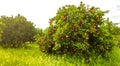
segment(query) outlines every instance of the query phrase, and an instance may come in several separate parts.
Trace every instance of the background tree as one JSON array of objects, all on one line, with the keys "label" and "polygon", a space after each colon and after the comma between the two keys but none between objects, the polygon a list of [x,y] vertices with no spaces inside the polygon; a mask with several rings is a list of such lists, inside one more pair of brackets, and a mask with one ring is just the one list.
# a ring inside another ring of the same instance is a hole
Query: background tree
[{"label": "background tree", "polygon": [[22,45],[23,43],[28,41],[32,42],[34,40],[33,37],[36,33],[36,31],[35,27],[31,21],[27,21],[27,19],[23,16],[21,16],[20,14],[14,17],[12,15],[11,17],[1,16],[0,21],[3,21],[1,22],[5,23],[5,27],[1,29],[3,30],[1,45],[2,43],[2,46],[7,47],[18,47]]},{"label": "background tree", "polygon": [[4,25],[3,22],[0,22],[0,40],[1,42],[2,33],[3,33],[2,29]]}]

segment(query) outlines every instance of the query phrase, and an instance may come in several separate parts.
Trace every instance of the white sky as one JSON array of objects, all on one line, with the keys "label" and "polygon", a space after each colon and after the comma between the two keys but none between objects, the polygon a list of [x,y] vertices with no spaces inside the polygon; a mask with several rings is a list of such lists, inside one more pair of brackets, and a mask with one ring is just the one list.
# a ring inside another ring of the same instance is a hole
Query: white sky
[{"label": "white sky", "polygon": [[120,20],[120,1],[118,0],[0,0],[0,17],[1,15],[12,16],[10,15],[17,16],[15,15],[20,14],[26,17],[28,20],[33,22],[36,26],[37,27],[43,28],[43,29],[47,27],[49,24],[48,25],[49,19],[50,18],[51,18],[56,15],[56,13],[59,7],[61,7],[65,5],[70,5],[68,4],[77,5],[77,7],[80,3],[80,1],[84,1],[82,2],[85,3],[87,5],[98,7],[99,7],[103,10],[110,10],[109,14],[106,15],[106,17],[110,17],[110,21],[111,20],[114,22],[119,22]]}]

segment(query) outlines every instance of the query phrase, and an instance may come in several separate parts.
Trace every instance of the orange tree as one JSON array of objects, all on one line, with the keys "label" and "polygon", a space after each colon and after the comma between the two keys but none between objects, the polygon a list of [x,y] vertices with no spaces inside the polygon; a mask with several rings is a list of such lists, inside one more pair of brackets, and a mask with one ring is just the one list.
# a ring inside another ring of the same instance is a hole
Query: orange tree
[{"label": "orange tree", "polygon": [[106,12],[107,14],[107,11],[103,11],[98,8],[85,6],[86,5],[81,2],[79,6],[77,7],[74,5],[68,5],[64,6],[58,10],[56,16],[50,19],[50,25],[44,32],[43,31],[44,35],[40,36],[40,46],[42,50],[43,51],[48,52],[52,52],[67,53],[71,53],[82,54],[86,56],[93,54],[100,55],[104,55],[105,52],[110,51],[113,46],[114,46],[114,42],[112,42],[113,39],[111,34],[110,31],[111,27],[109,26],[108,26],[110,21],[104,18],[103,17]]}]

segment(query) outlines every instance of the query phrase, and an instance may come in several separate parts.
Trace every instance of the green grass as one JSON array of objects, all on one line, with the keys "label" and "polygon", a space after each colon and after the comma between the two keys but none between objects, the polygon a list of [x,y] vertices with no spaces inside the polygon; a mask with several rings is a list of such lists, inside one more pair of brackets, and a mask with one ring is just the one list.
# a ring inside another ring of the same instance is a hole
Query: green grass
[{"label": "green grass", "polygon": [[36,45],[30,45],[27,47],[25,48],[27,49],[23,48],[14,49],[8,48],[9,49],[4,49],[0,47],[0,66],[120,66],[120,48],[117,47],[113,48],[112,52],[108,53],[107,53],[105,58],[103,58],[100,56],[96,57],[96,56],[91,57],[90,60],[91,62],[88,64],[83,61],[85,61],[83,57],[68,55],[67,54],[61,55],[53,55],[47,54],[40,52],[39,47],[39,46],[35,44]]}]

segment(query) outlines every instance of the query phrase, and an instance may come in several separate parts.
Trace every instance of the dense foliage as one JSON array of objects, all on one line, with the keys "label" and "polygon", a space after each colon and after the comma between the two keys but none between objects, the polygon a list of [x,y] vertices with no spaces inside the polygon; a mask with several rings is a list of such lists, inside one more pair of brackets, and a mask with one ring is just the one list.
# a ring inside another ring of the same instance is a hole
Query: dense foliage
[{"label": "dense foliage", "polygon": [[[0,66],[57,66],[106,66],[120,66],[120,27],[118,27],[110,21],[102,16],[109,11],[103,11],[98,8],[94,7],[91,7],[87,6],[81,2],[79,6],[72,5],[68,5],[64,6],[58,10],[56,16],[55,16],[49,20],[49,27],[48,27],[44,30],[39,28],[35,28],[34,24],[30,21],[28,21],[23,15],[22,17],[19,13],[16,17],[10,16],[12,17],[2,16],[0,18]],[[38,44],[34,43],[31,42],[36,41],[37,43]],[[40,48],[41,50],[42,52],[40,52]],[[41,53],[43,52],[47,52],[45,53]],[[13,48],[8,48],[10,47],[12,47]],[[51,53],[53,54],[48,54]]]},{"label": "dense foliage", "polygon": [[[2,31],[0,27],[0,40],[1,40],[1,35]],[[0,26],[2,25],[2,22],[0,22]]]},{"label": "dense foliage", "polygon": [[5,27],[3,28],[2,29],[3,33],[2,34],[2,38],[1,45],[4,47],[18,47],[22,45],[23,44],[25,43],[23,42],[31,41],[31,42],[35,39],[33,37],[36,33],[35,27],[32,22],[28,21],[27,20],[25,17],[18,14],[17,16],[13,17],[14,16],[9,17],[5,16],[1,16],[0,21],[4,23],[5,23]]},{"label": "dense foliage", "polygon": [[3,33],[2,29],[4,25],[1,21],[0,23],[0,40],[1,42],[2,33]]},{"label": "dense foliage", "polygon": [[112,40],[113,40],[113,36],[111,32],[111,27],[113,24],[107,19],[103,18],[104,14],[108,12],[109,11],[103,11],[98,8],[85,6],[86,5],[81,2],[79,6],[77,7],[74,5],[68,5],[64,6],[58,10],[56,16],[50,19],[50,26],[44,30],[43,35],[39,35],[41,36],[39,37],[41,50],[45,52],[49,52],[66,53],[72,53],[81,54],[87,57],[92,54],[100,55],[104,55],[107,51],[110,51],[115,44],[114,43]]}]

